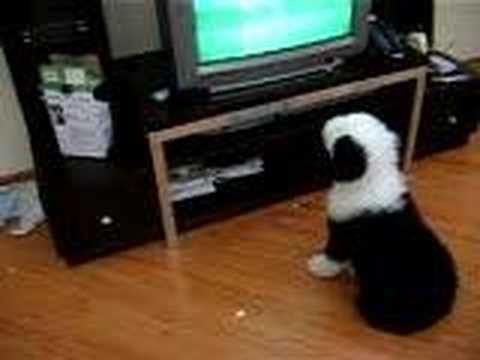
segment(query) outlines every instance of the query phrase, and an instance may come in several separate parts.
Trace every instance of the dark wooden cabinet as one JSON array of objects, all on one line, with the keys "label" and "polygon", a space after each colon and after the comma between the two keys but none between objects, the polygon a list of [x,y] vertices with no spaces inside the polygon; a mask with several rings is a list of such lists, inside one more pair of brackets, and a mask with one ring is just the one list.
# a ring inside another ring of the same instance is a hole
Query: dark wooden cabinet
[{"label": "dark wooden cabinet", "polygon": [[77,56],[92,55],[98,58],[106,78],[110,77],[112,62],[102,14],[102,5],[100,0],[44,0],[40,1],[20,1],[2,12],[1,42],[4,47],[27,123],[36,169],[36,174],[43,206],[49,219],[50,229],[58,252],[70,263],[78,263],[149,240],[159,235],[157,226],[158,210],[155,200],[155,185],[141,125],[113,110],[113,139],[112,150],[107,158],[100,160],[66,157],[61,154],[49,116],[42,101],[39,86],[39,65],[48,63],[51,54],[57,54]]}]

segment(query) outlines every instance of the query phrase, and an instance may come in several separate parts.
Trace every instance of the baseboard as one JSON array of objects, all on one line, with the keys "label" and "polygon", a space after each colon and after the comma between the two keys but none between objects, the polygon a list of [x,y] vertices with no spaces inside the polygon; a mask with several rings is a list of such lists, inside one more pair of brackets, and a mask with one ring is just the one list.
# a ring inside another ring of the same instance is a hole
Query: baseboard
[{"label": "baseboard", "polygon": [[27,170],[25,171],[19,172],[14,174],[2,176],[0,174],[0,186],[11,185],[9,184],[26,182],[34,179],[35,178],[35,174],[33,170]]}]

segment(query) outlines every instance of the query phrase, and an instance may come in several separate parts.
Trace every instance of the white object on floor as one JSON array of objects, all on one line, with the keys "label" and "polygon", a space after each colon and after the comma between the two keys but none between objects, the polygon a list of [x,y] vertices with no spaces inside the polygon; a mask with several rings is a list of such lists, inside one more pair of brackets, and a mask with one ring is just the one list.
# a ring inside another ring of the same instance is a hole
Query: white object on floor
[{"label": "white object on floor", "polygon": [[12,213],[15,211],[15,205],[16,201],[13,186],[1,186],[0,189],[0,226],[4,226]]},{"label": "white object on floor", "polygon": [[235,314],[236,318],[241,319],[245,318],[247,316],[247,312],[245,310],[242,309],[238,310]]},{"label": "white object on floor", "polygon": [[11,235],[18,236],[25,236],[46,219],[40,202],[36,185],[33,181],[30,182],[17,184],[0,188],[0,225],[5,225],[7,222],[14,221],[14,224],[7,230]]}]

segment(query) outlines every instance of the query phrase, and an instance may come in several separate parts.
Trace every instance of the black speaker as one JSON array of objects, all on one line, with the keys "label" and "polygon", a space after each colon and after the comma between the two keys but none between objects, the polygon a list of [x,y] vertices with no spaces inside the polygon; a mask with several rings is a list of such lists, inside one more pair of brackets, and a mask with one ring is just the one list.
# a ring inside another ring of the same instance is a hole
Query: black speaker
[{"label": "black speaker", "polygon": [[416,157],[423,157],[462,146],[468,143],[472,134],[479,128],[480,114],[480,104],[477,102],[480,95],[480,78],[473,76],[469,80],[450,83],[446,82],[430,82],[426,93],[421,125],[419,129],[416,152]]},{"label": "black speaker", "polygon": [[415,1],[395,0],[374,0],[373,9],[374,13],[385,21],[391,24],[398,31],[405,34],[416,31],[425,32],[429,38],[430,42],[433,43],[434,27],[434,4],[433,0],[419,0]]}]

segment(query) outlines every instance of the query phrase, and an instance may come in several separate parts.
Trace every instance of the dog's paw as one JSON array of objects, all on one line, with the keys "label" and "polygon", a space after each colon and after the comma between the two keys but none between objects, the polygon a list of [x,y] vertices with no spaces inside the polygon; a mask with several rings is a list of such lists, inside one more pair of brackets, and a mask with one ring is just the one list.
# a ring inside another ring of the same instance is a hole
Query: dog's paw
[{"label": "dog's paw", "polygon": [[308,268],[311,274],[317,277],[322,278],[331,278],[335,277],[345,270],[348,266],[347,264],[338,262],[329,258],[326,254],[320,254],[311,257],[308,262]]}]

